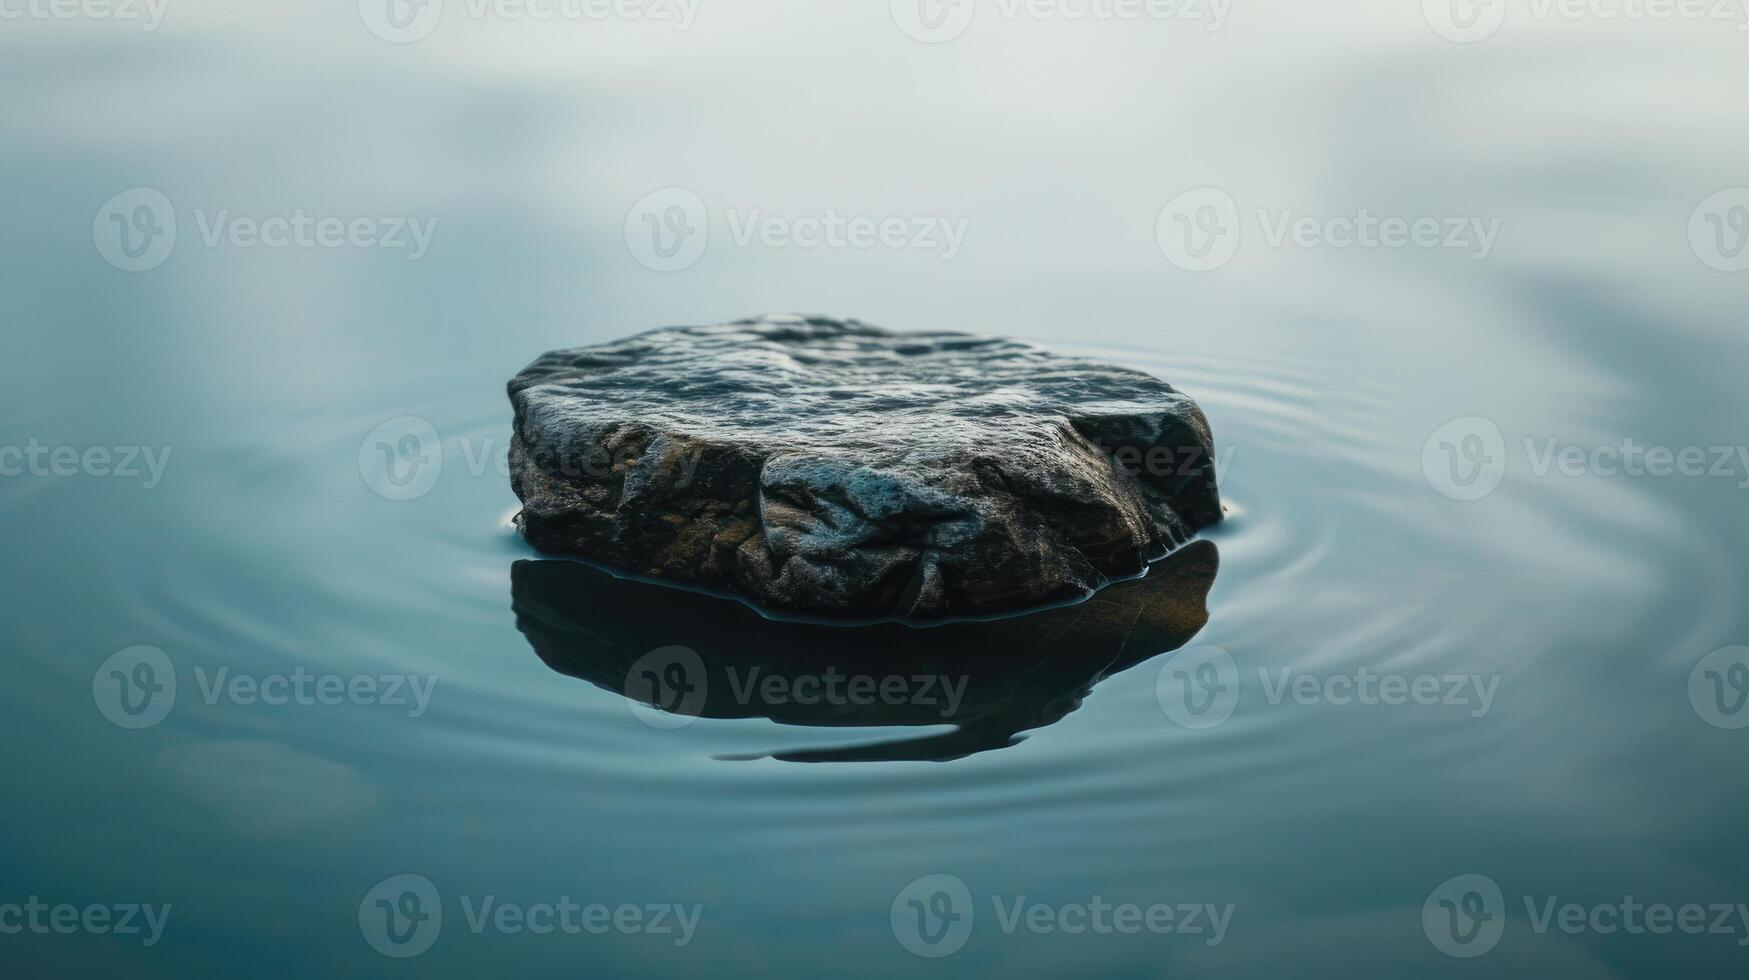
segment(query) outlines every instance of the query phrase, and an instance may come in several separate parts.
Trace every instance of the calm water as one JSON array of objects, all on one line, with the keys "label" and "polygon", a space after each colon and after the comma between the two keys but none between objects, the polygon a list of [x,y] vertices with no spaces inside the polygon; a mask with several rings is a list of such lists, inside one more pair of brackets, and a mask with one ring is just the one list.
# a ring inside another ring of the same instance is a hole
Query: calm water
[{"label": "calm water", "polygon": [[[476,18],[454,0],[429,38],[397,45],[372,36],[354,3],[170,3],[157,30],[97,20],[1,20],[0,446],[43,454],[0,456],[6,592],[0,702],[12,749],[0,756],[0,958],[6,975],[277,976],[490,975],[863,976],[1738,976],[1749,962],[1749,921],[1710,932],[1610,930],[1598,906],[1749,903],[1744,655],[1749,637],[1745,363],[1749,273],[1734,273],[1749,226],[1749,167],[1749,35],[1720,22],[1539,18],[1517,5],[1497,35],[1467,45],[1440,38],[1413,3],[1237,3],[1223,22],[1005,19],[994,4],[945,44],[908,39],[884,4],[706,4],[693,24]],[[970,677],[963,731],[906,711],[718,712],[677,727],[615,690],[644,648],[724,645],[806,676],[809,657],[883,671],[879,642],[769,639],[759,624],[539,561],[510,530],[505,381],[539,353],[651,328],[785,310],[844,313],[893,327],[1000,331],[1155,372],[1199,398],[1215,425],[1230,516],[1184,564],[1130,586],[1169,588],[1181,616],[1123,652],[1096,628],[1023,630],[960,661],[940,638],[892,640],[892,663]],[[737,231],[825,213],[964,228],[961,248],[817,247]],[[1051,931],[1009,919],[1016,900],[1071,928],[1094,898],[1108,906],[1214,907],[1221,931]],[[424,249],[253,245],[250,224],[303,212],[413,243],[388,217],[430,230]],[[1457,221],[1461,247],[1336,248],[1342,229],[1290,227],[1360,214]],[[538,918],[541,903],[639,907],[639,922],[577,935],[471,921],[486,898]],[[171,905],[157,942],[81,922],[64,935],[21,919],[32,896],[49,906]],[[1720,475],[1631,476],[1608,464],[1626,443],[1701,455]],[[328,677],[348,695],[276,705],[209,685]],[[708,206],[709,243],[695,263],[649,235],[688,227],[687,197],[640,199],[682,187]],[[1433,703],[1362,703],[1349,690],[1406,691],[1436,677]],[[137,645],[159,649],[174,672],[174,705],[129,685],[168,679]],[[644,907],[674,904],[697,922],[659,933]],[[430,949],[402,960],[372,949],[388,930]],[[112,459],[54,463],[54,448],[116,450]],[[1238,224],[1237,254],[1206,250],[1208,233]],[[1184,216],[1156,223],[1181,191],[1206,187]],[[426,696],[363,687],[414,677]]]}]

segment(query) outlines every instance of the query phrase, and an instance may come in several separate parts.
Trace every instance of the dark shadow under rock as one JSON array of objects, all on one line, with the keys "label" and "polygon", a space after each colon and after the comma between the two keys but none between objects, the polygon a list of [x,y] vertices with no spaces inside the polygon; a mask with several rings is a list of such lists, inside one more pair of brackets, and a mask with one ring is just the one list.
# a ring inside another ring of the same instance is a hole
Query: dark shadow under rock
[{"label": "dark shadow under rock", "polygon": [[828,318],[770,317],[730,325],[661,329],[606,345],[547,353],[509,384],[516,419],[510,457],[513,488],[524,504],[518,523],[528,541],[542,551],[582,556],[631,574],[738,594],[767,609],[835,619],[928,621],[1009,613],[1085,597],[1182,545],[1221,516],[1210,427],[1194,401],[1150,375],[999,338],[953,333],[903,333]]},{"label": "dark shadow under rock", "polygon": [[955,726],[948,732],[877,744],[782,752],[775,757],[791,761],[947,760],[1016,743],[1018,733],[1052,724],[1076,709],[1095,682],[1189,641],[1207,622],[1206,598],[1218,569],[1218,549],[1208,541],[1197,541],[1152,566],[1145,577],[1113,584],[1088,601],[1004,619],[916,628],[894,623],[854,627],[768,619],[739,601],[617,577],[580,561],[518,561],[511,570],[517,626],[547,666],[677,718],[766,718],[788,725],[819,727]]}]

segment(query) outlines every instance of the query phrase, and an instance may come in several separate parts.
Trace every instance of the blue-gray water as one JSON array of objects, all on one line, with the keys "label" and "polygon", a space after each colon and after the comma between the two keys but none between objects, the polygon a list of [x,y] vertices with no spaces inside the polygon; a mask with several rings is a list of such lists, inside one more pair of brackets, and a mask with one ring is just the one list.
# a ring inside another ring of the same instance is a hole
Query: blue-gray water
[{"label": "blue-gray water", "polygon": [[[1416,2],[1222,4],[1226,19],[1037,19],[986,0],[958,38],[923,44],[905,4],[706,3],[691,23],[509,17],[450,0],[430,36],[405,43],[372,4],[169,2],[156,29],[86,16],[0,19],[0,268],[3,563],[0,974],[23,976],[631,976],[1740,976],[1749,958],[1746,749],[1745,511],[1749,262],[1749,37],[1734,21],[1557,15],[1514,4],[1496,33],[1474,40]],[[1015,745],[951,760],[800,765],[771,755],[908,738],[915,730],[708,718],[670,729],[617,693],[549,669],[517,628],[510,569],[532,555],[508,529],[516,503],[498,463],[510,427],[503,382],[543,350],[784,309],[848,314],[893,327],[999,331],[1153,371],[1197,397],[1214,422],[1228,507],[1205,626],[1186,649],[1117,671]],[[680,905],[700,915],[684,946],[643,920],[576,935],[469,921],[488,895],[498,905]],[[281,706],[205,686],[224,677],[436,678],[424,711],[365,692]],[[1088,905],[1216,908],[1224,931],[1053,929],[1008,920],[1019,899],[1072,929]],[[405,909],[403,874],[429,881],[443,920],[419,956],[392,959],[371,945],[372,917]],[[1365,247],[1329,217],[1456,220],[1458,246]],[[156,725],[121,702],[145,645],[174,668],[175,703]],[[805,247],[829,212],[905,222],[904,246]],[[1358,703],[1348,685],[1441,678],[1435,703]],[[1174,676],[1217,678],[1238,701],[1187,716]],[[156,940],[112,928],[127,903],[171,907]],[[1632,475],[1614,461],[1627,443],[1669,451],[1668,475]],[[305,215],[304,244],[259,245],[254,224]],[[423,252],[362,244],[395,231],[393,217],[430,231]],[[696,227],[702,203],[710,235],[697,255],[650,237]],[[959,248],[909,244],[939,219],[965,233]]]}]

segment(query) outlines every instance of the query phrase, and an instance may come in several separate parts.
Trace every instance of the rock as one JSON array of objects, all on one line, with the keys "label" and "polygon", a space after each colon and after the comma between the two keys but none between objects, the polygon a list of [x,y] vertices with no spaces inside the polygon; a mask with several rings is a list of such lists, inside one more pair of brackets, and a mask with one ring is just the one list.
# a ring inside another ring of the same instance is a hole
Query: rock
[{"label": "rock", "polygon": [[850,320],[774,316],[724,325],[660,329],[605,345],[547,353],[508,384],[516,421],[509,461],[523,535],[540,551],[583,556],[625,573],[736,595],[770,611],[836,619],[919,621],[996,615],[1083,598],[1115,579],[1135,575],[1221,516],[1208,423],[1191,399],[1148,374],[1051,353],[1024,342],[958,333],[897,333]]}]

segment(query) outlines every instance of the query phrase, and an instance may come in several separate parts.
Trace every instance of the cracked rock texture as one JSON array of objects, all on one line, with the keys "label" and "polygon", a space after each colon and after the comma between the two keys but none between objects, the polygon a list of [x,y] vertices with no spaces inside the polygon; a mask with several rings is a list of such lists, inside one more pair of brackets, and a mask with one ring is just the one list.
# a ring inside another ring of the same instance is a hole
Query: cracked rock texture
[{"label": "cracked rock texture", "polygon": [[825,317],[771,316],[731,324],[660,329],[600,346],[546,353],[509,383],[516,425],[509,459],[522,532],[536,549],[592,559],[621,572],[737,595],[769,611],[837,619],[922,621],[1001,614],[1082,598],[1116,578],[1132,576],[1221,517],[1210,428],[1192,399],[1148,374],[1052,353],[1025,342],[959,333],[906,333]]}]

